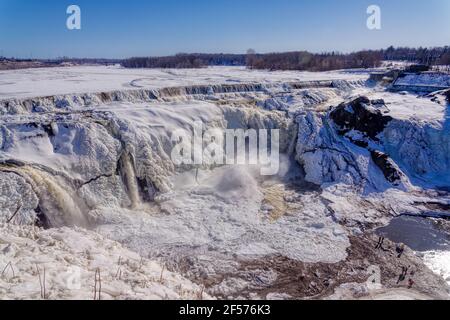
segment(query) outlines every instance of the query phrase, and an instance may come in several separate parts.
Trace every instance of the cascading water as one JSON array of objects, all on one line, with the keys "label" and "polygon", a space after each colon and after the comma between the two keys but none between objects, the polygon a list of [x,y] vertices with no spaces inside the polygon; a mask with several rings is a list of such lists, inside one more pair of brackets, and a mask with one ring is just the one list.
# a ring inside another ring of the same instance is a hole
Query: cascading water
[{"label": "cascading water", "polygon": [[79,203],[77,203],[75,195],[70,193],[70,186],[66,185],[61,181],[57,181],[55,177],[43,171],[27,166],[17,168],[12,168],[8,170],[17,173],[25,179],[32,187],[39,199],[39,206],[51,227],[73,226],[86,227],[88,226],[88,221],[86,216],[84,215]]},{"label": "cascading water", "polygon": [[130,156],[128,153],[124,153],[120,160],[120,172],[127,191],[129,197],[131,202],[131,208],[134,209],[138,208],[142,201],[139,193],[139,189],[136,176],[134,167]]}]

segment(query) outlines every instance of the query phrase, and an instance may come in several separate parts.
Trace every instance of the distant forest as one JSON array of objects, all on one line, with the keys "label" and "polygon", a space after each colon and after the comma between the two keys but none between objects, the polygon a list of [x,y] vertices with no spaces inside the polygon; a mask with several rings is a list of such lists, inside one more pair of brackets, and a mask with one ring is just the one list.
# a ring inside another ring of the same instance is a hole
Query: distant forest
[{"label": "distant forest", "polygon": [[400,47],[396,48],[392,46],[383,51],[383,56],[384,60],[398,60],[414,62],[421,64],[430,66],[437,65],[450,65],[450,47],[448,46],[443,47],[427,48],[414,48]]},{"label": "distant forest", "polygon": [[67,57],[52,59],[24,59],[8,58],[0,56],[0,70],[13,70],[17,69],[40,68],[45,68],[65,66],[76,65],[109,65],[120,64],[123,60],[115,59],[107,59],[85,58],[65,58]]},{"label": "distant forest", "polygon": [[323,53],[312,53],[304,51],[280,53],[257,54],[255,51],[250,49],[246,54],[178,54],[174,56],[158,57],[138,57],[127,59],[122,61],[122,65],[127,68],[199,68],[209,66],[246,66],[251,69],[286,70],[317,71],[324,71],[353,68],[370,68],[380,66],[383,60],[396,60],[409,61],[426,65],[450,65],[450,47],[424,48],[406,48],[400,47],[396,48],[392,46],[384,50],[368,50],[345,54],[337,52]]},{"label": "distant forest", "polygon": [[342,54],[333,52],[320,54],[314,54],[307,52],[298,52],[274,53],[261,55],[249,53],[247,57],[247,67],[253,69],[286,70],[319,71],[324,71],[355,68],[370,68],[380,66],[383,59],[382,51],[361,51],[356,53]]},{"label": "distant forest", "polygon": [[174,56],[158,57],[138,57],[127,59],[122,61],[122,65],[127,68],[197,68],[209,66],[246,66],[246,59],[247,55],[241,54],[185,54],[181,53]]}]

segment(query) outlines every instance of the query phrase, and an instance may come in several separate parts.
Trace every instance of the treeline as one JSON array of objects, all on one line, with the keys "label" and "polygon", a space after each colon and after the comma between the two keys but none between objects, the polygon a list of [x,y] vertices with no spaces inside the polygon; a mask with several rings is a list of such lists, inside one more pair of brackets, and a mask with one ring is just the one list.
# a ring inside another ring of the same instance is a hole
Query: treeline
[{"label": "treeline", "polygon": [[136,57],[128,59],[122,61],[122,66],[129,68],[199,68],[209,66],[245,66],[246,55],[232,54],[178,54],[174,56],[156,57]]},{"label": "treeline", "polygon": [[428,66],[445,65],[450,65],[450,47],[421,48],[410,48],[400,47],[396,48],[392,46],[384,50],[368,50],[345,54],[335,52],[319,54],[315,54],[304,51],[282,53],[256,54],[253,50],[249,50],[247,57],[247,67],[254,69],[285,70],[324,71],[343,69],[362,68],[371,68],[380,66],[383,60],[390,60],[407,61]]},{"label": "treeline", "polygon": [[194,54],[204,65],[209,66],[244,66],[246,63],[246,54]]},{"label": "treeline", "polygon": [[1,56],[0,57],[0,61],[4,61],[19,62],[31,62],[36,60],[30,59],[23,59],[9,58]]},{"label": "treeline", "polygon": [[383,56],[384,60],[390,60],[407,61],[421,64],[430,66],[437,65],[450,65],[450,47],[448,46],[443,47],[425,48],[421,47],[417,48],[400,47],[396,48],[392,46],[384,50]]},{"label": "treeline", "polygon": [[182,53],[174,56],[156,57],[137,57],[124,60],[120,63],[127,68],[199,68],[209,66],[246,66],[251,69],[284,70],[317,71],[326,71],[343,69],[366,68],[370,68],[379,67],[383,60],[389,60],[408,61],[429,66],[438,65],[450,65],[450,47],[424,48],[412,48],[400,47],[396,48],[392,46],[384,50],[367,50],[345,54],[337,52],[321,53],[312,53],[305,51],[278,53],[258,54],[252,49],[248,50],[247,54],[186,54]]},{"label": "treeline", "polygon": [[380,65],[383,57],[382,51],[365,51],[349,54],[330,53],[318,54],[313,54],[305,51],[301,52],[276,53],[266,54],[257,54],[250,50],[248,54],[178,54],[174,56],[156,57],[135,57],[122,61],[122,66],[129,68],[199,68],[209,66],[246,66],[252,69],[287,70],[295,70],[324,71],[349,68],[365,68],[376,67]]},{"label": "treeline", "polygon": [[77,65],[109,65],[120,64],[122,60],[121,59],[117,59],[95,58],[79,58],[61,57],[63,58],[59,58],[52,60],[48,60],[49,62],[62,63],[71,63]]},{"label": "treeline", "polygon": [[360,68],[371,68],[380,66],[383,59],[383,55],[382,51],[371,51],[367,50],[348,54],[335,53],[335,52],[319,54],[314,54],[306,51],[281,53],[259,54],[248,54],[247,59],[247,67],[254,69],[283,70],[321,71],[337,70],[341,69]]}]

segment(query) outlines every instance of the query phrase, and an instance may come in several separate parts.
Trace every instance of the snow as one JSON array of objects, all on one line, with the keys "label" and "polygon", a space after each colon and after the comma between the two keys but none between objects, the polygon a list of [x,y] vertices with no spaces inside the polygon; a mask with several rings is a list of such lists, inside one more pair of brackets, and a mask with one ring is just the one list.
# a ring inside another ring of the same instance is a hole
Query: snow
[{"label": "snow", "polygon": [[428,72],[430,73],[414,74],[407,74],[399,78],[395,83],[395,85],[404,86],[415,86],[419,87],[421,86],[428,87],[442,87],[440,88],[450,87],[450,74],[434,72]]},{"label": "snow", "polygon": [[[14,223],[25,225],[32,224],[36,218],[36,214],[34,210],[37,206],[39,202],[38,198],[34,193],[30,185],[21,177],[13,173],[1,172],[0,175],[0,202],[2,205],[2,213],[0,217],[0,222],[5,222],[10,221]],[[14,214],[18,208],[22,208],[15,217]]]},{"label": "snow", "polygon": [[386,114],[391,116],[396,119],[403,120],[409,120],[416,122],[424,123],[437,126],[442,125],[446,118],[448,111],[448,106],[436,103],[425,97],[419,97],[413,94],[400,95],[396,93],[386,92],[375,92],[367,94],[371,100],[383,99],[387,105],[381,110],[388,111]]},{"label": "snow", "polygon": [[275,72],[248,70],[243,67],[212,67],[201,69],[127,69],[116,66],[79,66],[67,68],[49,68],[0,71],[0,99],[41,97],[64,94],[98,92],[104,92],[120,90],[127,90],[140,88],[145,89],[154,89],[158,88],[197,85],[229,84],[242,83],[261,83],[266,84],[301,81],[349,79],[366,79],[367,75],[356,76],[338,72],[321,73],[286,71],[279,71]]},{"label": "snow", "polygon": [[432,271],[441,276],[450,284],[450,251],[429,251],[424,253],[424,260],[426,264]]},{"label": "snow", "polygon": [[[33,227],[19,226],[0,224],[0,267],[2,271],[0,279],[0,298],[5,299],[44,299],[39,282],[43,281],[45,269],[45,299],[56,300],[92,300],[94,295],[95,272],[99,269],[101,277],[101,300],[154,299],[199,299],[202,289],[188,280],[178,275],[163,269],[159,263],[142,258],[137,254],[126,249],[116,242],[107,239],[95,233],[85,230],[64,228],[45,231]],[[208,294],[203,294],[203,299],[209,299]]]}]

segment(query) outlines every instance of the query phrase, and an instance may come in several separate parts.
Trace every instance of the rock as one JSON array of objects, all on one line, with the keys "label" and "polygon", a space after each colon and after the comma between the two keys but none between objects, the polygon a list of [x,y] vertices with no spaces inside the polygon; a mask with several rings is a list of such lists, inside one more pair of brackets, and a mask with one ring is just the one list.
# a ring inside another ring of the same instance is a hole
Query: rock
[{"label": "rock", "polygon": [[448,91],[447,89],[444,93],[444,94],[446,97],[447,101],[449,101],[450,103],[450,88]]},{"label": "rock", "polygon": [[374,99],[376,100],[371,100],[372,105],[382,106],[386,105],[385,101],[382,99]]},{"label": "rock", "polygon": [[405,72],[410,73],[418,73],[425,72],[430,70],[430,66],[426,65],[417,64],[409,66],[405,69]]},{"label": "rock", "polygon": [[395,184],[395,183],[399,183],[401,182],[401,178],[403,174],[393,160],[387,155],[381,152],[377,151],[371,151],[371,155],[372,159],[375,163],[381,170],[388,181]]},{"label": "rock", "polygon": [[392,117],[383,115],[381,111],[373,107],[379,104],[380,101],[375,101],[375,105],[366,97],[362,96],[348,103],[343,103],[331,112],[330,117],[340,128],[341,136],[353,130],[355,130],[363,133],[368,137],[375,141],[378,141],[377,136],[384,130],[387,125],[393,119]]}]

